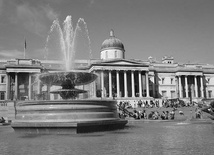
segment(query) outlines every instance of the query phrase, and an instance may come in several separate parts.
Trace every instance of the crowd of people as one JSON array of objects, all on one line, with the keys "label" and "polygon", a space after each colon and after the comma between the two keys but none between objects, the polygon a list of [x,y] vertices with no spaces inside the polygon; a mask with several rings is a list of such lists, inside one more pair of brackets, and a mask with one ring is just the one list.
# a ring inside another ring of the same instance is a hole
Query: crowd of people
[{"label": "crowd of people", "polygon": [[197,103],[195,102],[184,102],[184,101],[177,98],[175,99],[168,99],[156,100],[144,101],[140,100],[134,101],[136,103],[134,103],[135,105],[133,106],[137,107],[135,106],[140,107],[151,108],[155,107],[160,108],[158,107],[173,108],[186,107],[190,107],[195,105]]},{"label": "crowd of people", "polygon": [[175,117],[175,111],[176,109],[171,110],[173,111],[162,111],[162,113],[158,112],[157,110],[153,111],[152,111],[147,114],[146,110],[144,109],[141,113],[141,111],[134,110],[134,118],[137,119],[145,119],[156,120],[160,119],[165,120],[169,120],[169,119],[173,120]]},{"label": "crowd of people", "polygon": [[[146,119],[155,120],[159,119],[164,120],[174,120],[175,118],[175,112],[178,108],[183,107],[190,107],[195,105],[194,101],[190,104],[181,100],[177,99],[174,100],[158,100],[152,101],[154,100],[149,101],[145,101],[139,100],[140,101],[135,101],[134,104],[130,104],[129,101],[123,101],[119,102],[118,106],[119,112],[119,116],[122,118],[128,117],[132,117],[136,119]],[[201,118],[202,113],[200,108],[196,108],[195,111],[195,118]],[[178,111],[179,115],[184,115],[183,111]],[[162,106],[164,110],[160,110]]]}]

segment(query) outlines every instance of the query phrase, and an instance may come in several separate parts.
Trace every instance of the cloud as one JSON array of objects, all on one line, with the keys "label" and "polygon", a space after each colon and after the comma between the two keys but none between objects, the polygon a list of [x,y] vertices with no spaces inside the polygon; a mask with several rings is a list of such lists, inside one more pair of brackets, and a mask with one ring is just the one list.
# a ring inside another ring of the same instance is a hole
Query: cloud
[{"label": "cloud", "polygon": [[95,0],[90,0],[89,3],[89,7],[92,7],[93,4],[94,6]]},{"label": "cloud", "polygon": [[13,50],[2,50],[1,49],[0,54],[1,59],[6,59],[19,58],[23,58],[24,56],[24,55],[23,51]]},{"label": "cloud", "polygon": [[22,4],[16,5],[16,8],[15,15],[12,19],[11,21],[18,24],[22,24],[24,28],[31,32],[36,34],[42,36],[48,31],[50,25],[49,24],[50,20],[51,22],[58,17],[58,15],[51,7],[46,5],[37,6],[31,6],[27,3]]},{"label": "cloud", "polygon": [[44,11],[47,17],[50,21],[52,21],[58,18],[58,14],[55,12],[54,11],[50,6],[46,6],[46,7],[43,6],[42,8]]},{"label": "cloud", "polygon": [[95,2],[95,0],[90,0],[90,4],[93,5]]}]

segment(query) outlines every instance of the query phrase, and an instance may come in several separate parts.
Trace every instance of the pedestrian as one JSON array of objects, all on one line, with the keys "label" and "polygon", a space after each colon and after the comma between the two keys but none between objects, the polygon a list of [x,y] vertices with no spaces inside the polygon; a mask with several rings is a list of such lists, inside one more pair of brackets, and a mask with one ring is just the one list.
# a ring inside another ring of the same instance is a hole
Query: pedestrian
[{"label": "pedestrian", "polygon": [[161,118],[163,120],[167,119],[166,118],[166,116],[165,111],[162,111]]},{"label": "pedestrian", "polygon": [[174,120],[175,114],[175,110],[173,109],[170,113],[170,119],[173,120]]}]

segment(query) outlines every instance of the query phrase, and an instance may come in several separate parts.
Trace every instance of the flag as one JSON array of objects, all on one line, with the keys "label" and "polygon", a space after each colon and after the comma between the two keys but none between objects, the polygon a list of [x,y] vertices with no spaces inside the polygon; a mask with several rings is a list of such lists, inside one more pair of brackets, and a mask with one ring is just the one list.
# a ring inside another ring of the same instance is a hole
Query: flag
[{"label": "flag", "polygon": [[27,44],[26,43],[26,39],[25,37],[24,48],[24,60],[26,57],[26,50]]},{"label": "flag", "polygon": [[24,47],[26,50],[27,44],[26,43],[26,39],[25,37],[25,42]]}]

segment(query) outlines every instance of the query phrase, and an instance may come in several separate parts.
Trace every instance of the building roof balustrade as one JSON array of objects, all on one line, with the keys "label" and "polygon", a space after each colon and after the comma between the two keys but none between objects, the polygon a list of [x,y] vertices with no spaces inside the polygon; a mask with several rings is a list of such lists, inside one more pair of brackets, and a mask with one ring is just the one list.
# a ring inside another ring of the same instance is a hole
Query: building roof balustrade
[{"label": "building roof balustrade", "polygon": [[20,66],[24,65],[25,66],[33,65],[37,66],[41,66],[41,62],[39,60],[31,59],[15,59],[11,60],[8,60],[6,65],[9,66],[19,65]]},{"label": "building roof balustrade", "polygon": [[178,67],[177,70],[177,72],[202,72],[203,71],[202,68],[198,68],[196,67],[194,68],[190,67],[192,68],[184,67]]}]

